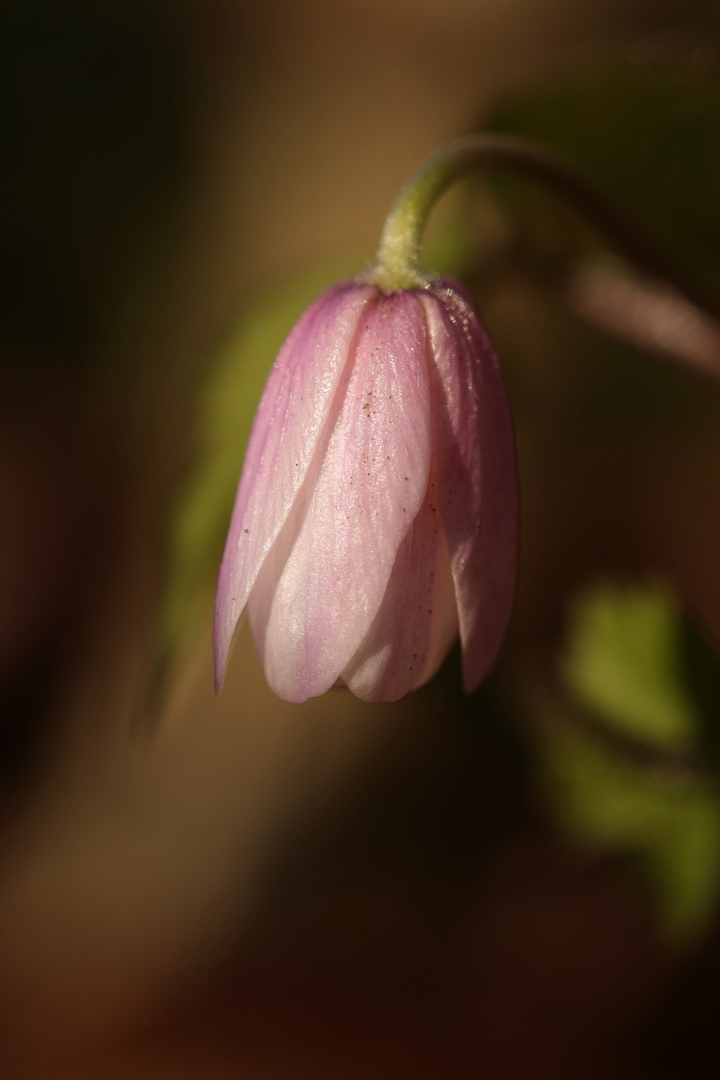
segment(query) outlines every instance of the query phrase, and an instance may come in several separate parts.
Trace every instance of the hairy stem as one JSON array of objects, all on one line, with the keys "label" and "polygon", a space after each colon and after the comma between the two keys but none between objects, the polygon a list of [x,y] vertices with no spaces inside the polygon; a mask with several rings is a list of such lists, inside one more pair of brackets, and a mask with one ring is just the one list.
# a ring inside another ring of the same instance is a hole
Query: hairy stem
[{"label": "hairy stem", "polygon": [[367,280],[387,292],[424,286],[426,280],[418,268],[423,230],[435,202],[457,180],[474,171],[493,169],[507,170],[527,175],[546,185],[575,205],[625,259],[645,274],[665,281],[715,318],[720,318],[720,304],[677,266],[672,258],[658,246],[579,171],[559,156],[529,141],[507,136],[481,134],[456,140],[434,154],[412,174],[398,196],[385,222],[374,266]]}]

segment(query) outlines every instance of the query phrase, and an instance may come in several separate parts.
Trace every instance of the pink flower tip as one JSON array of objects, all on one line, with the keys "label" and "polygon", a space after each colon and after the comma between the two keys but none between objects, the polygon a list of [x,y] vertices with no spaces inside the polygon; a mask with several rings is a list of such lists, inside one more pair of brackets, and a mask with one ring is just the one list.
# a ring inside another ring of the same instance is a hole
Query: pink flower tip
[{"label": "pink flower tip", "polygon": [[434,675],[460,630],[465,689],[475,690],[495,662],[511,616],[516,578],[518,497],[512,418],[495,353],[471,299],[453,282],[436,281],[421,289],[386,294],[362,281],[349,281],[330,289],[301,317],[282,348],[268,380],[250,438],[219,576],[214,631],[217,688],[222,684],[234,635],[245,607],[269,684],[281,698],[298,703],[342,683],[365,701],[393,701]]}]

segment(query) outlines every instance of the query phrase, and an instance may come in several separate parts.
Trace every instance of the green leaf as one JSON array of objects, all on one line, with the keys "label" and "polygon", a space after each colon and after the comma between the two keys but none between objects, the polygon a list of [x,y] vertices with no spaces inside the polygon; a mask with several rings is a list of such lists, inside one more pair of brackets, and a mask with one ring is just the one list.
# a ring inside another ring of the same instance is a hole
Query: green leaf
[{"label": "green leaf", "polygon": [[697,733],[697,718],[691,697],[683,680],[684,673],[681,652],[680,617],[669,591],[659,586],[633,589],[606,586],[581,596],[575,603],[570,618],[569,643],[561,664],[562,674],[566,687],[579,703],[616,728],[662,746],[673,747],[691,742]]},{"label": "green leaf", "polygon": [[719,725],[714,703],[720,700],[720,661],[684,614],[669,588],[656,583],[630,586],[603,584],[581,594],[571,607],[565,648],[558,665],[560,692],[536,701],[541,734],[540,773],[547,804],[566,832],[584,844],[633,854],[654,899],[661,922],[676,938],[699,934],[715,908],[720,884],[720,787],[714,777],[711,759],[699,760],[696,747],[709,745],[703,734],[709,716]]},{"label": "green leaf", "polygon": [[540,782],[547,804],[570,838],[605,851],[624,851],[634,856],[639,871],[652,898],[662,927],[674,939],[688,939],[702,932],[715,909],[718,894],[720,862],[720,799],[714,787],[633,767],[572,727],[572,722],[558,726],[555,714],[545,728],[541,743]]}]

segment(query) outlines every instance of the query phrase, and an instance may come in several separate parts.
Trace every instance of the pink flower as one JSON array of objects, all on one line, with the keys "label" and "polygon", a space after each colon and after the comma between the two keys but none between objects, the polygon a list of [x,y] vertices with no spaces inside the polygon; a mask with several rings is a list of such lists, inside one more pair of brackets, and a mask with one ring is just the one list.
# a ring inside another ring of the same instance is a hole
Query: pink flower
[{"label": "pink flower", "polygon": [[216,683],[222,684],[232,640],[245,606],[269,684],[281,698],[298,703],[341,683],[365,701],[393,701],[425,683],[436,672],[460,629],[465,689],[475,690],[495,661],[509,621],[514,597],[517,543],[517,479],[512,421],[495,354],[470,298],[455,283],[435,281],[423,289],[386,293],[360,281],[342,282],[320,297],[297,323],[282,348],[266,385],[249,443],[219,577],[215,623]]}]

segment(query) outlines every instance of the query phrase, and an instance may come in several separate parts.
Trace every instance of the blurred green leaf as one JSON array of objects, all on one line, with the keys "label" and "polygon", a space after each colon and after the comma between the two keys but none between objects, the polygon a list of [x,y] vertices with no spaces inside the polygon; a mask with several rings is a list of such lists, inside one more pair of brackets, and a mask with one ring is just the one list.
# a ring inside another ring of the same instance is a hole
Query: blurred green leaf
[{"label": "blurred green leaf", "polygon": [[582,594],[572,606],[565,649],[559,663],[560,693],[537,701],[541,724],[541,782],[551,809],[571,836],[600,847],[634,853],[653,894],[662,922],[674,935],[687,936],[700,931],[714,908],[720,882],[720,791],[709,761],[699,762],[692,753],[703,744],[704,715],[720,697],[720,662],[680,610],[669,588],[657,584],[629,587],[602,585]]},{"label": "blurred green leaf", "polygon": [[562,676],[567,688],[577,701],[613,726],[654,743],[671,747],[691,742],[696,733],[696,719],[693,703],[683,682],[679,616],[669,591],[659,587],[632,589],[603,588],[584,595],[576,602],[570,617],[569,643],[562,661]]},{"label": "blurred green leaf", "polygon": [[622,851],[632,854],[652,896],[662,925],[668,934],[681,939],[700,933],[715,909],[718,894],[720,859],[720,800],[715,787],[634,767],[569,725],[558,726],[555,714],[546,728],[541,747],[541,787],[551,809],[571,838],[607,851]]}]

